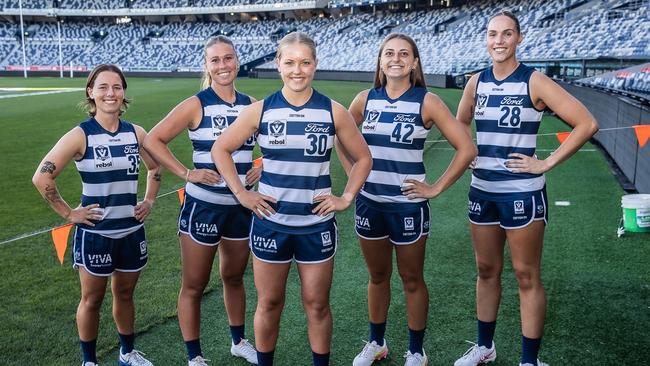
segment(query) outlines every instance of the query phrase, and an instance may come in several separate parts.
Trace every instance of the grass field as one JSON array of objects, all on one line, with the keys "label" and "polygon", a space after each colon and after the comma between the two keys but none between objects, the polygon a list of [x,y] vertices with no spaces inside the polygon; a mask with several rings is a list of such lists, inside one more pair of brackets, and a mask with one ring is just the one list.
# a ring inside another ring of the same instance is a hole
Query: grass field
[{"label": "grass field", "polygon": [[[551,220],[546,233],[543,272],[549,307],[541,358],[553,365],[644,365],[650,357],[648,334],[650,327],[650,235],[635,234],[616,239],[616,228],[621,215],[620,197],[623,193],[612,176],[601,153],[588,143],[582,151],[547,175]],[[49,234],[44,233],[0,245],[0,365],[71,365],[80,364],[74,315],[80,294],[76,272],[72,269],[68,252],[64,265],[59,267]],[[39,161],[63,133],[85,118],[78,106],[84,92],[65,93],[0,99],[2,114],[0,137],[1,175],[0,242],[63,224],[63,220],[53,213],[32,186],[30,179]],[[475,271],[466,215],[469,173],[431,204],[431,236],[428,243],[425,274],[430,293],[430,313],[425,346],[431,365],[451,365],[475,337],[474,292]],[[179,203],[175,193],[158,199],[146,226],[151,257],[136,291],[138,346],[157,365],[186,365],[184,347],[176,319],[176,299],[180,283],[179,243],[175,234]],[[353,209],[338,215],[341,241],[337,254],[331,304],[334,316],[332,365],[349,365],[367,337],[366,292],[367,273],[353,230]],[[199,89],[199,79],[130,79],[127,94],[133,102],[124,118],[150,129],[176,104]],[[276,365],[311,365],[311,361],[295,269],[291,271],[276,358]],[[216,267],[203,303],[202,341],[205,355],[213,365],[246,365],[229,355],[229,334]],[[495,365],[517,365],[520,345],[517,290],[511,267],[507,262],[503,278],[503,299],[495,338],[500,353]],[[393,295],[386,336],[392,349],[388,359],[377,365],[401,365],[408,345],[404,299],[398,274],[393,275]],[[110,310],[111,296],[107,294],[102,312],[98,352],[102,364],[116,363],[118,341]],[[83,79],[31,78],[1,78],[0,87],[84,87]],[[446,143],[429,144],[425,156],[429,181],[440,175],[453,154]],[[347,106],[357,92],[370,86],[364,83],[316,82],[316,88]],[[81,186],[76,169],[68,167],[57,180],[61,193],[70,204],[77,204]],[[237,83],[239,90],[261,99],[279,86],[278,81],[244,79]],[[245,279],[248,297],[247,336],[253,339],[252,320],[256,299],[250,268]],[[188,165],[192,155],[186,133],[173,141],[171,148]],[[557,118],[545,117],[541,134],[568,130]],[[559,144],[553,135],[538,138],[541,159]],[[461,94],[459,90],[435,90],[454,111]],[[332,162],[334,189],[340,193],[345,178],[337,161]],[[164,174],[161,193],[170,192],[182,186],[180,179]],[[553,206],[554,201],[571,201],[570,207]],[[439,139],[433,131],[429,139]]]}]

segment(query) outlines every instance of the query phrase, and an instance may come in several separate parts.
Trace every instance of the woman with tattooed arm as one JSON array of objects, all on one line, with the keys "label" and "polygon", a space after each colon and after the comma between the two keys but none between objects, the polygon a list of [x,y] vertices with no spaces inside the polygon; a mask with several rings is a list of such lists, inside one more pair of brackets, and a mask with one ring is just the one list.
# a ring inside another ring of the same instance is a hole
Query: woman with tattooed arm
[{"label": "woman with tattooed arm", "polygon": [[[52,209],[68,221],[76,225],[73,248],[73,267],[78,270],[81,287],[81,297],[76,316],[77,325],[84,366],[95,366],[97,362],[95,348],[99,325],[99,312],[110,275],[113,298],[113,315],[119,335],[120,345],[119,365],[152,365],[140,352],[134,349],[134,310],[133,294],[141,269],[147,264],[148,254],[143,222],[149,214],[160,185],[160,174],[158,165],[140,146],[146,135],[144,128],[119,119],[128,106],[124,95],[128,85],[120,69],[113,65],[102,64],[93,69],[87,78],[85,103],[91,117],[66,133],[46,155],[31,180]],[[65,202],[58,192],[55,179],[73,158],[82,180],[82,193],[80,205],[73,209]],[[148,170],[145,199],[137,203],[137,189],[140,157]]]}]

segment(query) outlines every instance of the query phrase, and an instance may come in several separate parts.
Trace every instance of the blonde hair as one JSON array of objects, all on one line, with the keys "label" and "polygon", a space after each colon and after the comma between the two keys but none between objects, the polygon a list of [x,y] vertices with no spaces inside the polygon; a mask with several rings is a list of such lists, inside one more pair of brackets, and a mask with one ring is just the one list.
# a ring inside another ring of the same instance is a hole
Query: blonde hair
[{"label": "blonde hair", "polygon": [[376,69],[374,80],[374,87],[376,88],[385,86],[387,81],[386,77],[381,68],[381,59],[384,48],[389,41],[395,39],[400,39],[409,43],[412,49],[414,57],[417,61],[416,67],[411,70],[409,79],[412,86],[421,87],[426,88],[426,80],[421,65],[420,53],[414,40],[407,35],[400,33],[392,33],[385,37],[378,53]]},{"label": "blonde hair", "polygon": [[[88,90],[93,88],[96,80],[100,73],[105,72],[115,72],[120,78],[123,90],[126,92],[127,84],[124,74],[119,67],[113,64],[100,64],[95,66],[88,76],[87,79],[85,91],[85,100],[79,103],[80,107],[86,110],[89,116],[94,117],[97,111],[94,99],[90,97]],[[125,97],[122,101],[122,106],[119,113],[120,117],[128,108],[129,100]]]},{"label": "blonde hair", "polygon": [[280,59],[284,48],[290,45],[298,43],[307,46],[310,50],[315,61],[316,59],[316,45],[314,41],[310,36],[305,33],[301,32],[291,32],[283,37],[278,43],[278,47],[276,53],[276,60]]},{"label": "blonde hair", "polygon": [[239,58],[235,47],[233,42],[227,37],[222,35],[218,35],[209,38],[206,42],[204,46],[203,53],[203,61],[204,65],[203,72],[201,80],[201,88],[205,89],[211,85],[212,80],[206,65],[207,49],[212,46],[219,43],[223,43],[231,46],[236,58],[239,63]]}]

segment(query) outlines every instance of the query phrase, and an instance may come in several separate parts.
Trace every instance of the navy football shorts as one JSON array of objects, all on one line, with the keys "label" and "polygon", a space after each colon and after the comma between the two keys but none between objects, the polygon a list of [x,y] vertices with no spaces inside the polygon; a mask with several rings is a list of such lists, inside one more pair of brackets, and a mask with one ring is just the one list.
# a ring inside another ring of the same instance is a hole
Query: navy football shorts
[{"label": "navy football shorts", "polygon": [[428,201],[402,204],[398,203],[380,203],[372,201],[362,195],[358,195],[356,199],[355,218],[355,229],[358,236],[365,239],[372,240],[376,240],[388,238],[394,245],[405,245],[414,243],[423,236],[428,235],[430,223],[430,218]]},{"label": "navy football shorts", "polygon": [[470,188],[468,207],[468,214],[470,222],[479,225],[499,225],[505,229],[515,229],[525,227],[534,221],[544,220],[545,225],[548,221],[548,210],[546,188],[541,190],[523,194],[518,194],[509,198],[500,197],[494,200],[485,199],[485,194],[477,194]]},{"label": "navy football shorts", "polygon": [[293,231],[289,230],[278,230],[276,225],[271,224],[254,216],[251,230],[249,243],[254,256],[260,260],[270,263],[290,263],[294,258],[297,263],[318,263],[327,261],[335,255],[338,238],[336,223],[335,219]]},{"label": "navy football shorts", "polygon": [[136,231],[122,238],[116,239],[111,238],[76,227],[74,236],[72,253],[73,257],[73,268],[83,267],[90,273],[97,276],[110,276],[114,271],[125,272],[138,272],[145,266],[148,260],[148,253],[144,225]]},{"label": "navy football shorts", "polygon": [[251,220],[251,212],[247,209],[240,205],[218,205],[198,200],[186,194],[184,204],[179,215],[178,228],[179,233],[183,233],[189,235],[193,240],[199,244],[211,246],[218,245],[221,239],[232,240],[247,240],[249,235]]}]

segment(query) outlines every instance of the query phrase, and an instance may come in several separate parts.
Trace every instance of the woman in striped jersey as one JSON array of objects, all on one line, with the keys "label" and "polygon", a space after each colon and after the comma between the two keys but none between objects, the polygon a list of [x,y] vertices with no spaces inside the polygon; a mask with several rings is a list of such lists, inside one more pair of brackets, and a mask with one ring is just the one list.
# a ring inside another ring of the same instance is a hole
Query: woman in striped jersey
[{"label": "woman in striped jersey", "polygon": [[[583,105],[547,76],[519,62],[516,57],[516,48],[523,38],[517,18],[511,12],[501,12],[490,19],[487,29],[487,46],[493,65],[470,79],[464,91],[457,113],[458,120],[469,126],[473,118],[476,122],[478,155],[474,168],[469,195],[469,217],[478,273],[476,290],[478,342],[455,362],[456,366],[468,366],[494,361],[496,354],[493,338],[501,295],[501,279],[504,245],[508,243],[519,288],[522,338],[521,365],[546,365],[537,359],[543,333],[546,304],[545,294],[541,279],[541,260],[544,232],[548,215],[544,173],[568,158],[580,148],[598,129],[596,120]],[[574,129],[565,142],[546,159],[540,161],[535,154],[537,134],[543,111],[547,107]]]},{"label": "woman in striped jersey", "polygon": [[[398,270],[403,284],[406,300],[409,346],[405,356],[407,366],[426,365],[428,361],[423,345],[428,309],[429,297],[423,274],[426,241],[429,230],[429,212],[428,199],[437,197],[454,183],[463,173],[476,154],[476,149],[462,125],[458,123],[439,97],[427,91],[417,46],[411,38],[403,34],[394,33],[386,37],[379,51],[375,76],[374,88],[360,92],[350,106],[350,111],[361,129],[373,157],[373,168],[356,201],[356,229],[370,277],[368,285],[369,340],[353,362],[353,366],[369,366],[376,360],[387,356],[388,349],[384,336],[390,300],[390,284],[393,248],[396,254]],[[446,170],[431,186],[425,183],[425,170],[423,155],[426,137],[434,124],[457,151]],[[351,163],[344,149],[336,149],[347,172]]]},{"label": "woman in striped jersey", "polygon": [[[84,366],[92,366],[97,364],[95,349],[99,325],[99,314],[109,276],[113,297],[113,315],[121,343],[119,365],[151,365],[134,346],[134,320],[135,314],[133,294],[141,270],[147,263],[148,254],[143,222],[149,214],[160,185],[159,167],[140,145],[146,135],[144,128],[119,119],[128,106],[124,95],[128,85],[119,67],[103,64],[94,68],[89,75],[86,86],[86,103],[89,109],[90,118],[64,135],[44,158],[32,181],[53,210],[70,222],[75,224],[73,254],[74,268],[78,269],[81,287],[81,297],[76,317]],[[82,180],[82,195],[80,205],[72,209],[59,194],[55,180],[67,164],[74,159]],[[148,171],[145,199],[137,203],[137,192],[139,165],[141,157]]]},{"label": "woman in striped jersey", "polygon": [[[229,322],[232,341],[230,347],[231,355],[244,358],[253,365],[257,363],[255,348],[245,339],[244,327],[246,303],[243,279],[249,256],[248,240],[251,217],[251,213],[237,202],[230,189],[219,175],[210,155],[213,143],[218,140],[243,109],[256,100],[237,91],[234,84],[239,68],[238,56],[231,40],[223,36],[209,38],[204,48],[204,67],[203,90],[180,103],[159,123],[151,131],[145,142],[146,149],[167,169],[186,181],[184,204],[180,213],[178,230],[181,248],[182,270],[182,285],[178,300],[178,313],[179,323],[186,346],[190,366],[207,365],[200,346],[200,323],[201,301],[203,292],[209,281],[215,254],[219,251],[219,266],[223,289],[224,302]],[[233,150],[239,178],[250,190],[260,177],[260,168],[252,168],[252,151],[255,144],[253,136]],[[168,144],[186,129],[193,146],[193,169],[186,168],[170,151]]]},{"label": "woman in striped jersey", "polygon": [[[329,304],[329,298],[337,236],[334,213],[345,209],[350,205],[370,170],[371,160],[367,146],[355,126],[352,118],[344,107],[313,89],[311,85],[317,65],[315,44],[305,33],[291,33],[280,41],[275,59],[284,84],[281,90],[252,105],[241,113],[236,122],[213,147],[212,155],[226,181],[239,201],[256,215],[253,220],[250,243],[253,254],[254,277],[258,295],[258,303],[255,315],[255,331],[259,365],[271,365],[279,331],[280,316],[284,305],[287,276],[292,262],[296,261],[301,280],[301,291],[314,365],[328,365],[332,331],[332,319]],[[264,166],[258,192],[246,191],[238,177],[231,153],[255,132],[262,151]],[[329,168],[331,151],[335,135],[348,150],[354,162],[343,194],[339,197],[332,194]],[[304,366],[305,361],[293,362]]]}]

